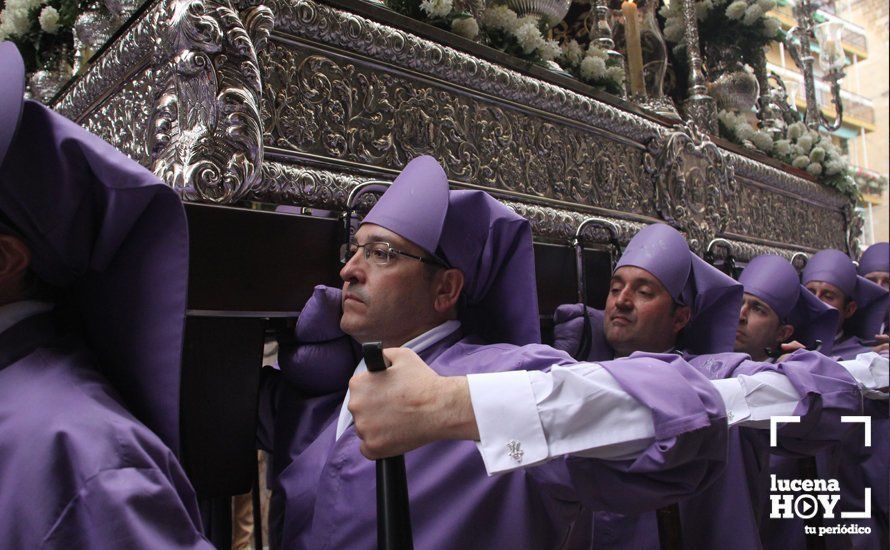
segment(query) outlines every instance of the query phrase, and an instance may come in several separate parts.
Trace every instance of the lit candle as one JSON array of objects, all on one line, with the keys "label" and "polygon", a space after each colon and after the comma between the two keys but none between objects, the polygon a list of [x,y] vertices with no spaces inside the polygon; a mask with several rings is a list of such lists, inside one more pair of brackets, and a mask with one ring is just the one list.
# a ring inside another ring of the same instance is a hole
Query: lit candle
[{"label": "lit candle", "polygon": [[622,11],[624,16],[625,24],[626,51],[629,81],[631,94],[640,96],[645,95],[645,88],[643,72],[643,63],[640,36],[638,25],[637,12],[637,6],[633,0],[627,0],[622,3]]}]

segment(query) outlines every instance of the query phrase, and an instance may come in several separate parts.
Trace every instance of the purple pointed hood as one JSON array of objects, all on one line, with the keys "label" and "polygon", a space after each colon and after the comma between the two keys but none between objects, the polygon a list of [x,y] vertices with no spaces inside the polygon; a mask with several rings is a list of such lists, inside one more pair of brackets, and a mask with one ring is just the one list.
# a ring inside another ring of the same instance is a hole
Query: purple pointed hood
[{"label": "purple pointed hood", "polygon": [[460,190],[450,192],[449,208],[439,246],[444,258],[451,266],[461,269],[465,276],[464,294],[465,300],[460,315],[466,333],[482,335],[489,342],[502,342],[520,345],[540,342],[540,329],[532,234],[529,222],[485,192]]},{"label": "purple pointed hood", "polygon": [[[33,271],[43,280],[65,292],[58,306],[74,316],[73,320],[97,358],[104,374],[119,392],[130,411],[163,439],[175,452],[178,448],[180,369],[187,286],[188,240],[186,221],[180,198],[153,174],[83,128],[38,103],[21,99],[22,83],[8,87],[5,82],[20,75],[18,51],[3,44],[0,55],[1,104],[4,112],[17,104],[22,112],[17,130],[0,162],[0,210],[7,223],[0,223],[0,230],[19,235],[31,249]],[[1,144],[10,128],[2,127]]]},{"label": "purple pointed hood", "polygon": [[380,226],[396,233],[419,246],[431,255],[435,255],[448,207],[449,195],[447,175],[437,161],[432,156],[420,156],[411,160],[361,222]]},{"label": "purple pointed hood", "polygon": [[840,250],[826,249],[819,252],[809,260],[803,272],[803,285],[813,281],[825,282],[836,286],[849,298],[857,303],[856,313],[844,323],[844,333],[866,339],[872,339],[879,331],[890,303],[890,293],[878,285],[858,275],[851,259]]},{"label": "purple pointed hood", "polygon": [[813,294],[800,284],[798,273],[786,259],[776,255],[762,255],[756,257],[749,262],[738,281],[744,286],[744,292],[751,294],[765,302],[777,315],[782,323],[792,325],[795,331],[792,338],[811,348],[819,339],[822,343],[821,351],[825,354],[830,353],[837,326],[838,312],[817,299]]},{"label": "purple pointed hood", "polygon": [[433,157],[423,156],[412,160],[361,222],[379,225],[409,240],[463,272],[465,280],[460,311],[460,319],[467,334],[476,334],[491,342],[500,342],[521,345],[540,342],[540,334],[531,229],[529,222],[483,191],[449,191],[445,172]]},{"label": "purple pointed hood", "polygon": [[870,246],[860,257],[858,273],[863,276],[873,272],[890,272],[890,242],[879,242]]},{"label": "purple pointed hood", "polygon": [[743,292],[741,285],[691,252],[683,236],[668,225],[659,223],[644,227],[630,242],[615,267],[632,266],[646,270],[658,279],[677,303],[690,306],[692,310],[690,322],[681,333],[678,345],[692,354],[731,352],[733,348]]}]

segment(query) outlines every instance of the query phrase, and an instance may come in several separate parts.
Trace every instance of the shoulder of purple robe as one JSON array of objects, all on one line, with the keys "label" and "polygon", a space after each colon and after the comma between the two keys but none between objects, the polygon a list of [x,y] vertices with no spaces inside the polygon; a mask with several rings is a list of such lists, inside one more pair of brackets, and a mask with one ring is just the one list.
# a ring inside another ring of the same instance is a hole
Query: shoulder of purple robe
[{"label": "shoulder of purple robe", "polygon": [[[61,546],[78,547],[73,541],[83,541],[86,547],[140,547],[139,539],[153,533],[146,541],[185,541],[182,547],[204,546],[195,495],[175,456],[152,431],[136,420],[121,403],[117,394],[94,367],[91,353],[67,340],[40,349],[0,371],[0,511],[0,530],[4,535],[4,544],[13,547]],[[159,497],[158,502],[144,496],[146,491]],[[55,537],[64,528],[64,539]],[[113,541],[137,541],[132,545]]]},{"label": "shoulder of purple robe", "polygon": [[864,340],[854,335],[834,344],[831,351],[831,357],[841,360],[850,360],[854,359],[860,354],[874,351],[872,347],[864,344]]},{"label": "shoulder of purple robe", "polygon": [[725,466],[727,438],[725,410],[719,394],[706,378],[677,355],[636,353],[629,358],[599,362],[617,381],[624,390],[652,412],[656,440],[634,460],[612,461],[580,457],[570,457],[532,469],[565,468],[570,476],[570,484],[581,502],[591,509],[627,513],[636,513],[654,509],[693,495],[713,482]]},{"label": "shoulder of purple robe", "polygon": [[115,549],[119,548],[152,550],[161,548],[170,549],[212,549],[213,547],[195,527],[175,488],[171,486],[170,481],[159,469],[130,467],[104,470],[87,479],[75,495],[65,506],[52,528],[42,541],[42,548],[102,548]]},{"label": "shoulder of purple robe", "polygon": [[740,375],[767,370],[784,374],[801,396],[793,415],[801,417],[800,423],[788,423],[778,430],[778,447],[774,452],[790,456],[812,456],[829,446],[840,442],[856,425],[841,422],[841,416],[862,415],[862,395],[857,383],[850,373],[834,360],[814,351],[798,350],[779,363],[744,362],[734,371]]},{"label": "shoulder of purple robe", "polygon": [[316,396],[345,391],[360,359],[356,342],[342,331],[339,324],[342,313],[340,289],[318,286],[299,314],[292,341],[279,340],[279,366],[283,378],[301,393],[310,396]]},{"label": "shoulder of purple robe", "polygon": [[[614,352],[606,340],[603,329],[604,311],[578,304],[566,304],[558,306],[554,314],[554,342],[553,347],[565,351],[577,359],[584,361],[593,361],[608,360],[614,358]],[[581,339],[584,332],[584,314],[585,308],[590,322],[587,330],[590,340],[590,350],[584,358],[576,357],[580,349]]]},{"label": "shoulder of purple robe", "polygon": [[529,344],[521,347],[511,344],[488,344],[474,336],[465,336],[435,357],[429,364],[441,376],[453,376],[522,370],[544,370],[555,365],[571,364],[576,362],[568,353],[543,344]]}]

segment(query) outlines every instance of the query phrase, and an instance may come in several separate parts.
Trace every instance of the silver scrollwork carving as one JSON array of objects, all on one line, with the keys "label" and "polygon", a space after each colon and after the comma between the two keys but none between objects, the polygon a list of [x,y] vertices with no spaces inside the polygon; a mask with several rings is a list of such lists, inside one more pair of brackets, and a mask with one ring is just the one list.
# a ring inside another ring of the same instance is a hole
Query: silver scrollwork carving
[{"label": "silver scrollwork carving", "polygon": [[186,199],[226,204],[239,200],[260,181],[263,157],[262,124],[259,109],[261,81],[256,51],[266,43],[273,25],[272,11],[264,6],[247,7],[240,15],[227,0],[192,0],[177,3],[168,24],[167,53],[168,79],[161,83],[161,91],[150,125],[150,134],[147,144],[153,171],[168,182]]},{"label": "silver scrollwork carving", "polygon": [[705,252],[705,248],[710,241],[725,230],[732,209],[730,205],[737,195],[737,185],[732,166],[728,163],[720,149],[694,125],[678,127],[674,132],[650,142],[648,152],[654,159],[648,169],[656,190],[656,208],[663,219],[683,230],[687,235],[691,248],[702,256]]}]

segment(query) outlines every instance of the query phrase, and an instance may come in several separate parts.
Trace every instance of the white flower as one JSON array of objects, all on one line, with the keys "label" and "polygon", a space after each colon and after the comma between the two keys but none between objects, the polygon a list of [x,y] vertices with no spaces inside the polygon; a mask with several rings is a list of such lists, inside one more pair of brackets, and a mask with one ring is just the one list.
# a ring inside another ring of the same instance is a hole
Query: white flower
[{"label": "white flower", "polygon": [[754,134],[751,139],[755,146],[762,151],[768,153],[772,151],[774,144],[771,136],[766,132],[762,130],[757,130]]},{"label": "white flower", "polygon": [[772,37],[776,36],[781,28],[781,24],[779,20],[773,17],[765,17],[763,21],[763,25],[762,34],[767,37]]},{"label": "white flower", "polygon": [[730,128],[734,128],[738,121],[738,119],[733,111],[727,110],[722,110],[718,112],[718,118],[726,127]]},{"label": "white flower", "polygon": [[442,18],[446,16],[451,12],[453,5],[452,0],[422,0],[420,4],[420,9],[426,13],[430,18]]},{"label": "white flower", "polygon": [[804,155],[800,155],[795,158],[792,162],[792,166],[802,169],[807,167],[810,163],[808,156]]},{"label": "white flower", "polygon": [[4,38],[11,37],[18,37],[28,32],[30,28],[30,23],[29,14],[30,6],[20,1],[10,0],[0,15],[0,33]]},{"label": "white flower", "polygon": [[813,163],[808,164],[806,168],[807,172],[815,176],[819,176],[823,171],[822,165],[816,162],[811,162]]},{"label": "white flower", "polygon": [[664,29],[663,34],[666,40],[672,43],[677,43],[681,42],[684,38],[685,28],[681,23],[677,25],[667,25]]},{"label": "white flower", "polygon": [[45,6],[41,12],[38,19],[41,29],[50,34],[55,34],[59,29],[59,13],[53,6]]},{"label": "white flower", "polygon": [[588,48],[586,55],[599,58],[605,60],[609,57],[606,51],[592,44]]},{"label": "white flower", "polygon": [[763,13],[767,13],[777,7],[777,3],[776,0],[757,0],[757,5],[762,9]]},{"label": "white flower", "polygon": [[774,143],[774,148],[777,153],[781,155],[786,156],[791,152],[791,146],[790,141],[786,139],[778,140]]},{"label": "white flower", "polygon": [[797,145],[801,150],[803,154],[809,154],[810,151],[813,145],[813,138],[809,133],[800,137],[797,141]]},{"label": "white flower", "polygon": [[809,157],[812,162],[821,163],[825,160],[826,152],[823,148],[816,146],[810,152]]},{"label": "white flower", "polygon": [[837,160],[833,160],[825,163],[825,174],[830,176],[835,175],[843,171],[845,167],[843,163]]},{"label": "white flower", "polygon": [[551,40],[545,40],[543,44],[539,46],[537,51],[542,60],[547,61],[551,61],[559,57],[562,51],[558,42]]},{"label": "white flower", "polygon": [[580,69],[580,73],[583,79],[591,81],[598,81],[603,79],[606,75],[607,68],[604,60],[596,57],[588,56],[581,62]]},{"label": "white flower", "polygon": [[726,8],[725,13],[726,17],[732,20],[739,20],[744,16],[748,6],[744,0],[737,0],[733,2]]},{"label": "white flower", "polygon": [[516,26],[515,28],[517,29],[527,24],[531,24],[537,28],[539,28],[540,17],[536,15],[525,15],[521,17],[518,17]]},{"label": "white flower", "polygon": [[806,125],[802,122],[795,122],[788,127],[788,138],[795,140],[801,137],[807,130]]},{"label": "white flower", "polygon": [[614,66],[606,68],[606,79],[613,82],[619,86],[621,86],[624,84],[626,75],[623,67],[618,65]]},{"label": "white flower", "polygon": [[748,7],[745,12],[744,16],[742,20],[743,25],[750,26],[757,22],[763,15],[763,10],[756,4],[755,4]]},{"label": "white flower", "polygon": [[517,28],[518,18],[516,13],[505,6],[499,5],[493,5],[485,10],[480,17],[480,23],[482,27],[498,30],[502,30],[506,32],[512,32]]},{"label": "white flower", "polygon": [[526,23],[519,27],[513,34],[525,54],[530,54],[544,45],[544,40],[537,26],[531,23]]},{"label": "white flower", "polygon": [[576,40],[572,39],[565,42],[562,46],[562,58],[567,65],[574,67],[579,65],[584,56],[584,50]]},{"label": "white flower", "polygon": [[454,33],[472,40],[478,36],[479,30],[479,26],[475,18],[471,17],[459,17],[452,20],[451,28]]},{"label": "white flower", "polygon": [[746,122],[740,122],[735,128],[735,133],[738,139],[743,141],[747,141],[752,140],[755,132],[754,128]]}]

